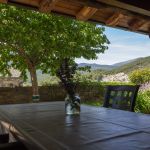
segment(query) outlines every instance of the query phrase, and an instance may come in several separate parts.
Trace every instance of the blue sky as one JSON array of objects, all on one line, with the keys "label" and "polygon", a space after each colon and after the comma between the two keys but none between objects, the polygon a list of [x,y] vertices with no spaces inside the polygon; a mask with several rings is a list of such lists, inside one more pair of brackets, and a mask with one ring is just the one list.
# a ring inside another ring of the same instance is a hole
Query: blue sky
[{"label": "blue sky", "polygon": [[108,65],[124,61],[140,57],[143,57],[150,56],[150,39],[148,36],[137,33],[135,33],[118,29],[111,28],[109,27],[105,27],[105,33],[107,36],[107,37],[111,43],[109,45],[109,49],[103,54],[98,55],[98,59],[96,60],[86,60],[81,58],[76,60],[77,63],[91,63],[104,64],[108,64]]}]

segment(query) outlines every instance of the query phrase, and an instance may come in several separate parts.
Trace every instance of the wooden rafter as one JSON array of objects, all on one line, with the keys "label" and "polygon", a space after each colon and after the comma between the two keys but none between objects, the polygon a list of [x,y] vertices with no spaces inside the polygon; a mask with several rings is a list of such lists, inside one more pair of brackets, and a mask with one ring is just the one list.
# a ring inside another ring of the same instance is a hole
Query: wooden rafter
[{"label": "wooden rafter", "polygon": [[77,13],[76,18],[79,20],[85,21],[91,18],[98,9],[97,8],[89,7],[85,7],[87,6],[84,7]]},{"label": "wooden rafter", "polygon": [[[48,13],[52,11],[52,12],[57,14],[64,15],[82,20],[84,21],[88,20],[104,24],[118,28],[125,30],[129,30],[131,31],[149,35],[150,33],[148,29],[150,21],[150,11],[148,8],[149,5],[148,0],[144,0],[144,2],[138,0],[130,1],[128,0],[0,0],[0,3],[7,3],[7,1],[9,5],[12,5],[24,7],[28,9],[39,10],[37,9],[38,7],[41,12],[46,12]],[[120,14],[116,13],[120,11]],[[143,21],[145,19],[146,23]],[[139,4],[142,3],[142,6]],[[109,15],[112,14],[111,16]]]},{"label": "wooden rafter", "polygon": [[7,3],[8,0],[0,0],[0,3]]},{"label": "wooden rafter", "polygon": [[117,12],[115,13],[107,19],[105,23],[107,24],[105,25],[114,26],[118,25],[118,24],[120,20],[121,19],[125,16],[119,12]]},{"label": "wooden rafter", "polygon": [[[150,16],[150,11],[149,11],[145,9],[141,9],[143,8],[133,5],[132,5],[128,3],[119,1],[120,0],[97,0],[98,2],[102,2],[102,3],[117,7],[122,9],[131,11],[137,13],[141,12],[139,13],[142,14],[146,16]],[[136,0],[133,1],[136,3]],[[148,2],[147,4],[149,5]],[[138,0],[137,1],[138,3]]]},{"label": "wooden rafter", "polygon": [[138,30],[148,22],[145,20],[137,19],[133,19],[129,24],[129,29],[133,31],[137,31]]},{"label": "wooden rafter", "polygon": [[41,0],[39,6],[39,10],[42,12],[47,13],[51,12],[54,8],[56,3],[57,3],[58,0]]}]

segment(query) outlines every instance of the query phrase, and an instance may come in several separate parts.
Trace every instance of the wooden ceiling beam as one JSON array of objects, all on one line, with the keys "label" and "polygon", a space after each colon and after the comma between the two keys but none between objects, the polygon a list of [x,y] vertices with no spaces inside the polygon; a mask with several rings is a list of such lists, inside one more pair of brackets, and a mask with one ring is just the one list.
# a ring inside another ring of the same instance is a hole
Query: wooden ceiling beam
[{"label": "wooden ceiling beam", "polygon": [[78,13],[77,12],[76,19],[80,20],[85,21],[89,19],[95,14],[98,9],[97,8],[89,7],[85,7],[87,6],[83,7]]},{"label": "wooden ceiling beam", "polygon": [[120,20],[120,19],[124,18],[124,15],[122,13],[118,12],[115,13],[106,20],[105,24],[109,26],[114,26],[118,25],[118,24]]},{"label": "wooden ceiling beam", "polygon": [[0,0],[0,3],[7,3],[9,1],[7,0]]},{"label": "wooden ceiling beam", "polygon": [[83,6],[92,7],[99,9],[103,9],[107,8],[115,12],[115,11],[123,13],[125,15],[135,17],[138,15],[139,17],[149,19],[150,13],[150,11],[145,10],[146,12],[141,11],[140,12],[141,8],[138,8],[139,10],[137,11],[137,7],[127,4],[123,4],[125,3],[120,2],[117,0],[60,0],[62,1],[70,3],[78,4]]},{"label": "wooden ceiling beam", "polygon": [[138,30],[143,26],[148,23],[147,22],[146,20],[134,19],[129,23],[129,29],[133,31],[137,31]]},{"label": "wooden ceiling beam", "polygon": [[59,0],[41,0],[39,5],[39,9],[40,11],[45,13],[49,13],[53,10],[55,6],[58,1]]},{"label": "wooden ceiling beam", "polygon": [[150,11],[147,10],[133,5],[126,3],[121,2],[117,0],[97,0],[97,2],[99,2],[110,5],[110,6],[114,6],[125,10],[129,10],[129,11],[133,12],[147,16],[149,16],[150,18]]}]

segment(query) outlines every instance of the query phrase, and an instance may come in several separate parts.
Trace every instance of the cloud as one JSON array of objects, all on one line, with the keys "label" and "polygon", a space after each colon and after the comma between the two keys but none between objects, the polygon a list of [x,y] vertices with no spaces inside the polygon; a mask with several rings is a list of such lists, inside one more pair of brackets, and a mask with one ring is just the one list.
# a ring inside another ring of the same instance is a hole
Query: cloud
[{"label": "cloud", "polygon": [[150,40],[147,36],[140,34],[124,31],[115,29],[107,28],[106,29],[105,34],[110,41],[111,43],[108,50],[106,50],[104,54],[99,54],[97,60],[86,60],[82,58],[80,59],[76,59],[76,62],[80,63],[83,62],[88,63],[107,64],[113,64],[119,62],[126,61],[132,59],[138,58],[139,57],[143,57],[150,56]]}]

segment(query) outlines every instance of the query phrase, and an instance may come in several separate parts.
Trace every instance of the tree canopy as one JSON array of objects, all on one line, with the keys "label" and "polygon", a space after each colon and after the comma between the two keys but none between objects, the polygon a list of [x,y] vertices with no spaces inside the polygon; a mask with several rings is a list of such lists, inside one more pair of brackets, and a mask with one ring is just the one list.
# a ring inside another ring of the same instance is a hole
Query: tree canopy
[{"label": "tree canopy", "polygon": [[95,24],[92,24],[78,21],[60,16],[57,16],[50,14],[49,15],[25,9],[19,8],[12,6],[8,6],[0,4],[0,49],[1,61],[0,68],[4,73],[8,73],[8,68],[13,67],[21,71],[23,76],[26,77],[26,70],[29,70],[31,77],[33,89],[33,94],[38,96],[38,87],[37,83],[36,70],[39,69],[45,72],[50,72],[55,74],[62,63],[66,57],[70,62],[74,63],[75,58],[95,59],[97,58],[97,54],[102,53],[107,49],[107,45],[109,42],[104,33],[104,27],[99,27]]}]

